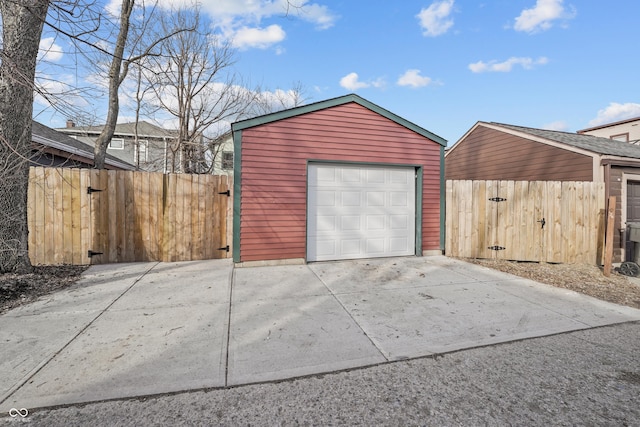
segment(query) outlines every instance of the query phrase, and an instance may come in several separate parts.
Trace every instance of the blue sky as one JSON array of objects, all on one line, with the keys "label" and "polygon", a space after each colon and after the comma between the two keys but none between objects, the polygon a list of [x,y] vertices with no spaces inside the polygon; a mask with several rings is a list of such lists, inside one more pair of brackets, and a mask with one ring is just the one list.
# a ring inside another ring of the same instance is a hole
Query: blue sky
[{"label": "blue sky", "polygon": [[[639,59],[635,40],[640,1],[492,0],[385,1],[379,0],[290,0],[301,8],[284,9],[285,0],[204,0],[202,6],[219,33],[233,41],[238,50],[236,70],[245,80],[271,90],[291,88],[296,81],[303,85],[308,103],[354,93],[454,143],[477,121],[493,121],[525,126],[571,131],[640,115]],[[47,109],[37,119],[54,127],[63,126],[66,118]],[[93,99],[87,107],[99,111],[105,100]],[[183,0],[160,0],[162,5],[177,4]],[[36,104],[36,112],[42,111],[42,104]]]}]

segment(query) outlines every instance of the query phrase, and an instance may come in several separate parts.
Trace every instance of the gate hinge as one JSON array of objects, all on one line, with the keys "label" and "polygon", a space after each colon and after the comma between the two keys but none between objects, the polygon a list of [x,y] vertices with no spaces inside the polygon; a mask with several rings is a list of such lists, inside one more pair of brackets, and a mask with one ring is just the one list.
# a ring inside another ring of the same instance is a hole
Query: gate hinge
[{"label": "gate hinge", "polygon": [[501,250],[505,250],[507,248],[500,246],[495,245],[493,246],[489,246],[488,249],[497,251]]},{"label": "gate hinge", "polygon": [[226,247],[222,247],[217,249],[219,250],[223,250],[227,252],[229,252],[230,248],[228,244]]},{"label": "gate hinge", "polygon": [[91,258],[94,256],[98,255],[102,255],[104,253],[102,252],[97,252],[92,250],[88,250],[88,257]]},{"label": "gate hinge", "polygon": [[95,189],[90,186],[88,187],[87,188],[87,194],[91,195],[92,193],[97,192],[101,192],[104,190],[96,189]]},{"label": "gate hinge", "polygon": [[500,202],[508,200],[506,198],[498,197],[492,197],[494,198],[489,198],[488,200],[496,202]]},{"label": "gate hinge", "polygon": [[220,192],[217,194],[223,195],[227,195],[225,196],[230,197],[230,190],[228,190],[224,192]]}]

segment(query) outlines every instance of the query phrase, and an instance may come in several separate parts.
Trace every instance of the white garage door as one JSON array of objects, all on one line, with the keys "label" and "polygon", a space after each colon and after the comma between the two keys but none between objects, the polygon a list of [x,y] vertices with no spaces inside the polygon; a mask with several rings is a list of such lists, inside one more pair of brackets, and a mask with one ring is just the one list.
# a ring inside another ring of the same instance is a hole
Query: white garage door
[{"label": "white garage door", "polygon": [[415,169],[411,167],[394,167],[324,164],[310,164],[308,172],[308,200],[307,261],[317,261],[410,255],[415,254]]}]

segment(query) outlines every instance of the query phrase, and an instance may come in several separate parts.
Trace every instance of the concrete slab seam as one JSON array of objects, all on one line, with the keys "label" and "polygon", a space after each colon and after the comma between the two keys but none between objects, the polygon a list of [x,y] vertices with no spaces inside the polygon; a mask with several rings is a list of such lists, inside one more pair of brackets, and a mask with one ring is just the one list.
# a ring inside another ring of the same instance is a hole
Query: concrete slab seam
[{"label": "concrete slab seam", "polygon": [[160,263],[156,262],[133,281],[133,283],[129,286],[117,297],[102,310],[89,322],[81,329],[65,344],[59,349],[46,358],[33,369],[20,381],[15,385],[6,393],[0,397],[0,404],[4,403],[8,399],[31,379],[58,355],[63,351],[85,331],[93,324],[111,307],[125,294],[154,268]]},{"label": "concrete slab seam", "polygon": [[321,277],[316,274],[316,272],[307,265],[306,268],[310,270],[313,275],[322,283],[332,296],[338,303],[347,314],[358,327],[385,360],[389,362],[389,360],[382,351],[371,338],[353,316],[351,312],[347,309],[336,293],[329,287]]},{"label": "concrete slab seam", "polygon": [[224,384],[226,388],[228,386],[229,362],[229,355],[231,328],[231,313],[232,307],[233,289],[235,281],[235,267],[232,263],[231,270],[229,276],[229,303],[228,308],[227,331],[226,343],[225,372],[225,377]]}]

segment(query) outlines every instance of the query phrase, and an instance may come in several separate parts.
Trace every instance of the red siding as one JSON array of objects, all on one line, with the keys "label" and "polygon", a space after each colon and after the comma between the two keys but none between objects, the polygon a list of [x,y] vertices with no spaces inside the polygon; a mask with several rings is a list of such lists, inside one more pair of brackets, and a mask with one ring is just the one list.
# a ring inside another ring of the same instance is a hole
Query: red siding
[{"label": "red siding", "polygon": [[534,180],[557,181],[591,181],[593,177],[593,162],[592,157],[552,146],[481,126],[477,126],[464,140],[459,141],[458,146],[446,155],[445,168],[446,179],[457,180],[462,179],[485,180]]},{"label": "red siding", "polygon": [[422,246],[424,250],[440,250],[440,145],[356,103],[349,103],[243,130],[241,146],[241,190],[240,261],[270,260],[306,257],[306,160],[316,160],[418,165],[423,166]]}]

